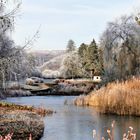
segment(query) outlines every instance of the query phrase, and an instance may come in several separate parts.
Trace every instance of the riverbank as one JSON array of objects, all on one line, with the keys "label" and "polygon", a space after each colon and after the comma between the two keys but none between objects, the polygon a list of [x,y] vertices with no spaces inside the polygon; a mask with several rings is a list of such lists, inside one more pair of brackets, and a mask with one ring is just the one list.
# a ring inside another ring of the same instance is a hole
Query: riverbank
[{"label": "riverbank", "polygon": [[49,96],[47,95],[56,96],[76,96],[80,95],[87,94],[92,90],[96,88],[97,88],[98,84],[99,83],[96,83],[89,79],[55,79],[57,80],[53,80],[52,83],[47,83],[39,84],[39,86],[34,86],[28,85],[24,86],[24,88],[22,89],[30,90],[30,91],[32,95],[41,96]]},{"label": "riverbank", "polygon": [[91,92],[89,95],[85,96],[81,96],[75,99],[74,103],[75,105],[84,106],[92,106],[96,108],[97,108],[98,111],[102,113],[112,114],[123,115],[131,115],[140,116],[140,78],[133,78],[123,82],[119,82],[109,83],[106,87],[102,87],[102,88],[96,91]]},{"label": "riverbank", "polygon": [[35,140],[37,140],[41,138],[43,134],[44,130],[44,122],[42,118],[43,116],[52,114],[53,112],[52,110],[48,110],[40,107],[41,108],[36,108],[32,106],[28,106],[16,105],[12,103],[0,102],[0,119],[1,117],[0,124],[0,135],[4,137],[5,136],[10,133],[13,133],[12,139],[17,140],[21,139],[24,140],[29,139],[29,136],[32,135],[32,139]]},{"label": "riverbank", "polygon": [[[69,140],[69,138],[73,140],[93,140],[92,134],[92,130],[95,129],[97,133],[101,136],[105,136],[106,140],[107,139],[107,135],[106,133],[108,128],[111,128],[110,125],[114,119],[115,121],[115,135],[114,139],[117,140],[121,140],[124,133],[126,133],[130,125],[134,128],[134,132],[137,133],[137,139],[139,140],[140,138],[139,132],[140,128],[140,117],[130,116],[120,116],[107,114],[100,114],[92,107],[75,107],[75,106],[70,103],[72,103],[71,101],[75,99],[75,97],[67,96],[34,96],[30,97],[24,97],[8,98],[7,101],[16,103],[21,104],[34,105],[39,106],[37,105],[43,104],[43,106],[47,108],[51,108],[56,111],[58,112],[49,117],[47,116],[42,120],[44,120],[45,128],[43,136],[40,140]],[[64,105],[64,103],[66,99],[68,100],[70,104],[66,105]]]},{"label": "riverbank", "polygon": [[96,83],[89,79],[57,79],[59,80],[54,80],[50,83],[41,83],[34,85],[25,85],[19,86],[18,84],[18,87],[14,85],[14,86],[7,89],[5,90],[7,91],[1,91],[1,95],[0,98],[13,97],[17,97],[34,96],[49,96],[47,95],[56,96],[74,96],[85,95],[89,93],[91,91],[99,88],[99,83]]},{"label": "riverbank", "polygon": [[54,87],[51,92],[52,94],[53,96],[53,94],[57,95],[70,96],[84,95],[83,94],[85,95],[88,94],[88,93],[96,88],[98,88],[98,83],[95,83],[91,80],[81,79],[77,80],[79,79],[70,79],[64,80],[66,79],[62,79],[54,81],[58,84],[55,86]]}]

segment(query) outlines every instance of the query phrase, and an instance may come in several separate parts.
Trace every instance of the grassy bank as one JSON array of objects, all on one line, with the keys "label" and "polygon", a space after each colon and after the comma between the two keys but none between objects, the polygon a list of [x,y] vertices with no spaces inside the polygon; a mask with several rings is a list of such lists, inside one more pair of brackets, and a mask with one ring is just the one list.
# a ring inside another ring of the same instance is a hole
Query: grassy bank
[{"label": "grassy bank", "polygon": [[76,79],[70,79],[64,80],[66,79],[59,79],[61,80],[56,80],[57,85],[54,87],[52,92],[54,93],[58,93],[66,95],[68,94],[71,95],[77,95],[76,93],[78,93],[78,95],[83,94],[87,94],[88,93],[96,87],[96,85],[93,81],[84,79],[78,79],[80,80]]},{"label": "grassy bank", "polygon": [[13,103],[0,102],[0,134],[1,136],[5,136],[10,133],[13,133],[12,139],[17,140],[21,139],[24,140],[29,139],[30,134],[32,135],[32,139],[35,140],[37,140],[41,138],[43,134],[44,130],[44,123],[42,117],[43,116],[54,113],[53,112],[53,111],[42,108],[37,108],[30,106],[26,106],[11,104]]},{"label": "grassy bank", "polygon": [[28,139],[30,134],[32,134],[33,138],[33,139],[37,140],[42,137],[44,130],[44,124],[40,116],[37,115],[31,112],[25,112],[13,111],[15,112],[10,112],[2,115],[2,114],[0,115],[1,119],[0,124],[0,135],[4,136],[12,132],[13,134],[12,139],[17,140],[22,139],[20,140],[24,140]]},{"label": "grassy bank", "polygon": [[119,82],[109,83],[106,87],[102,87],[102,88],[96,91],[91,92],[89,95],[85,96],[81,96],[74,100],[75,105],[85,105],[92,106],[96,107],[99,111],[100,112],[105,113],[109,113],[121,115],[133,115],[140,116],[140,78],[133,78],[123,82]]},{"label": "grassy bank", "polygon": [[2,109],[3,108],[7,110],[7,111],[10,110],[8,111],[12,110],[13,112],[14,110],[18,111],[16,110],[21,111],[29,111],[37,114],[41,116],[43,116],[48,115],[53,113],[53,111],[49,109],[46,109],[42,107],[34,108],[36,107],[31,106],[23,105],[25,106],[21,105],[17,105],[13,103],[1,102],[0,103],[0,108]]}]

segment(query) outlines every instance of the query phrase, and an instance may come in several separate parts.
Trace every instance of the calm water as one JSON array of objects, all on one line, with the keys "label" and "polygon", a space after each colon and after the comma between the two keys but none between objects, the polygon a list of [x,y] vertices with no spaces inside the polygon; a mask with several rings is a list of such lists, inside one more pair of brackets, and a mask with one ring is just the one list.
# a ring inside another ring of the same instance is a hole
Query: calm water
[{"label": "calm water", "polygon": [[76,107],[72,105],[64,105],[64,100],[67,99],[71,100],[76,97],[68,97],[60,96],[62,97],[54,96],[47,96],[45,97],[38,96],[34,97],[26,97],[12,98],[8,98],[7,101],[12,102],[19,104],[24,104],[37,106],[42,105],[46,107],[46,108],[50,108],[56,111],[58,113],[53,114],[52,116],[48,116],[44,118],[45,124],[45,130],[43,138],[40,140],[93,140],[92,137],[92,130],[95,128],[100,137],[102,136],[106,136],[106,131],[108,127],[110,127],[112,121],[114,120],[116,121],[115,132],[115,140],[121,140],[122,136],[122,134],[127,131],[129,126],[133,126],[137,133],[137,139],[140,139],[140,118],[136,117],[121,117],[113,115],[99,115],[93,108],[83,107]]}]

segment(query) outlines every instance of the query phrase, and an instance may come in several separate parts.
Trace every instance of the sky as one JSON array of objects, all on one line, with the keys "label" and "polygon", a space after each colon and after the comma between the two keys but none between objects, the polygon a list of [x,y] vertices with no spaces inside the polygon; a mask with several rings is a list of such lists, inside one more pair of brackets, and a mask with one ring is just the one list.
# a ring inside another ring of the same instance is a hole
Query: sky
[{"label": "sky", "polygon": [[112,21],[124,14],[130,14],[135,11],[140,4],[140,0],[22,0],[22,4],[16,20],[14,33],[13,31],[12,35],[17,45],[24,45],[25,41],[31,38],[39,28],[39,37],[34,43],[32,47],[33,50],[61,50],[65,49],[69,39],[73,39],[77,47],[83,42],[88,44],[92,41],[93,37],[98,43],[101,35],[107,26],[107,22]]}]

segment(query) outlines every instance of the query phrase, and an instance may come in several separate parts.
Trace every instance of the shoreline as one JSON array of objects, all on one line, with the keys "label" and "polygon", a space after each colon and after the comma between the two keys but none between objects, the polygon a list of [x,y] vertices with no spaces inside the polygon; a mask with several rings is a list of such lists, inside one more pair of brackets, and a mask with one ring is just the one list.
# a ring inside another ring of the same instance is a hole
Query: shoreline
[{"label": "shoreline", "polygon": [[9,88],[5,91],[3,91],[1,90],[0,98],[13,97],[20,97],[37,96],[73,96],[86,95],[92,91],[93,90],[99,88],[99,83],[93,83],[93,81],[89,80],[84,81],[86,80],[69,79],[57,79],[53,81],[55,82],[49,83],[45,83],[34,85],[23,85],[20,87],[13,87]]},{"label": "shoreline", "polygon": [[29,139],[30,134],[31,135],[33,140],[37,140],[41,138],[43,135],[45,126],[42,117],[44,117],[47,115],[52,115],[53,113],[53,111],[48,109],[41,108],[36,108],[32,106],[22,105],[18,105],[11,103],[4,102],[0,102],[0,119],[1,117],[0,126],[0,136],[4,137],[9,134],[13,133],[12,139],[17,140],[21,139],[23,140],[25,139]]},{"label": "shoreline", "polygon": [[[42,112],[46,115],[49,115],[53,113],[53,111],[51,110],[47,110],[45,111],[40,109],[36,111],[32,108],[33,107],[17,105],[9,103],[1,103],[0,101],[0,109],[5,113],[0,112],[0,115],[2,119],[3,117],[2,121],[0,122],[0,126],[6,126],[3,128],[4,127],[0,127],[3,131],[1,131],[0,135],[4,136],[10,133],[11,133],[10,129],[11,127],[14,132],[13,137],[16,140],[20,139],[24,139],[25,136],[26,138],[27,139],[28,139],[30,134],[32,134],[33,139],[37,140],[41,138],[43,136],[44,128],[44,123],[39,113]],[[76,82],[76,80],[71,80],[73,81],[64,80],[66,81],[61,81],[51,87],[51,84],[50,87],[46,84],[42,84],[43,86],[42,87],[44,88],[38,90],[39,84],[38,88],[37,86],[27,86],[31,88],[29,89],[19,88],[16,89],[10,88],[5,91],[2,91],[1,89],[1,99],[9,97],[9,98],[14,97],[20,97],[39,96],[72,96],[87,95],[95,86],[92,82],[92,84],[87,82],[87,83]],[[15,120],[13,122],[12,118],[14,115]],[[7,122],[4,118],[5,117],[9,119]],[[23,120],[21,120],[17,118],[26,118]],[[37,128],[40,127],[39,131]],[[36,89],[37,90],[32,90],[32,89]],[[37,124],[39,123],[40,124],[39,126]],[[28,123],[28,124],[26,123],[27,121]],[[21,123],[22,125],[22,126],[20,125]],[[38,127],[36,127],[34,126],[38,126]],[[19,128],[18,130],[16,129]]]},{"label": "shoreline", "polygon": [[107,86],[103,87],[96,91],[91,92],[89,95],[84,96],[80,96],[75,99],[74,104],[78,106],[92,106],[95,108],[99,108],[96,110],[100,113],[109,114],[114,114],[122,116],[126,115],[133,116],[140,116],[140,101],[139,103],[140,97],[140,77],[136,77],[138,78],[132,78],[122,82],[116,82],[108,83]]}]

